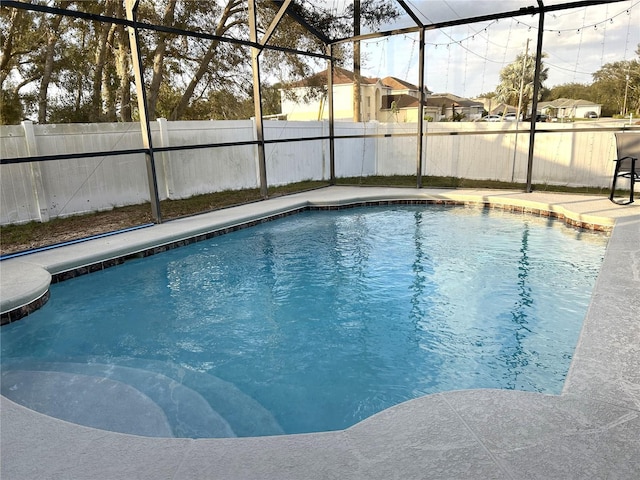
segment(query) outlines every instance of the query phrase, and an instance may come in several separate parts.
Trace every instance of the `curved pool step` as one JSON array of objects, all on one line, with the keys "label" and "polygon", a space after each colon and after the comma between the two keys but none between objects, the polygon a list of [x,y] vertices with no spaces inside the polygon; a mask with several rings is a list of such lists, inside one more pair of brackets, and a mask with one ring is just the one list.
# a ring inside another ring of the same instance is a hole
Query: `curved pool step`
[{"label": "curved pool step", "polygon": [[[173,363],[155,360],[120,357],[109,357],[108,362],[116,365],[130,367],[153,372],[158,372],[194,390],[204,397],[214,410],[226,420],[237,436],[242,437],[281,435],[285,433],[273,414],[253,398],[242,391],[232,383],[210,374],[192,370]],[[107,363],[107,359],[96,357],[90,360],[102,363]]]},{"label": "curved pool step", "polygon": [[[169,434],[147,436],[171,436],[189,438],[213,438],[232,437],[237,436],[228,423],[199,393],[169,377],[157,372],[124,366],[94,363],[46,362],[24,360],[10,362],[3,365],[1,393],[13,400],[30,408],[52,416],[58,416],[45,410],[58,411],[56,397],[69,398],[77,408],[87,411],[80,418],[102,414],[94,405],[101,405],[96,396],[91,393],[91,389],[102,381],[106,384],[124,385],[137,391],[148,398],[162,410],[170,427]],[[135,422],[133,418],[128,433],[147,435],[144,433],[135,431]],[[37,394],[42,394],[44,400],[37,400]],[[126,404],[115,396],[114,401]],[[112,423],[117,424],[117,420],[113,418]],[[23,395],[24,401],[17,400]],[[104,414],[110,415],[108,408]],[[109,420],[100,420],[108,424]],[[28,401],[30,405],[23,402]]]},{"label": "curved pool step", "polygon": [[155,402],[138,390],[124,383],[110,379],[73,373],[50,371],[11,370],[2,373],[2,395],[21,405],[44,414],[73,423],[116,432],[153,437],[169,437],[173,436],[171,427],[164,412]]}]

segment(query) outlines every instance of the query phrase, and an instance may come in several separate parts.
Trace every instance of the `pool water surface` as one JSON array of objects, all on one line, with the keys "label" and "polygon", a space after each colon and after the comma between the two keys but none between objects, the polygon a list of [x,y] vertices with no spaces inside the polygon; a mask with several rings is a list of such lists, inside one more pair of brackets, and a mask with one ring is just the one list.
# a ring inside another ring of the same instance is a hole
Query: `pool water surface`
[{"label": "pool water surface", "polygon": [[560,222],[494,210],[429,205],[374,207],[300,213],[53,285],[50,300],[41,310],[0,329],[3,395],[34,410],[85,425],[139,435],[188,437],[253,436],[324,431],[346,428],[388,407],[427,394],[459,389],[494,388],[560,394],[607,244],[606,235],[574,229]]}]

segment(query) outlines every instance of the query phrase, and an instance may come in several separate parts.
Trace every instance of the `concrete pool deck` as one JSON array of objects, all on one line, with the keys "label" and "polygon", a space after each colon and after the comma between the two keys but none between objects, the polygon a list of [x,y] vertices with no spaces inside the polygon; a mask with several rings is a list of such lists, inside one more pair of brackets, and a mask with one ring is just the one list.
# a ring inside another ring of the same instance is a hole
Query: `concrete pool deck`
[{"label": "concrete pool deck", "polygon": [[0,430],[1,454],[0,476],[4,479],[213,479],[418,478],[441,479],[581,479],[585,478],[640,479],[640,204],[616,205],[601,197],[537,192],[531,193],[479,190],[412,189],[367,187],[330,187],[168,222],[163,224],[6,260],[0,263],[0,309],[3,313],[29,305],[47,293],[51,275],[101,268],[119,258],[222,229],[297,210],[310,206],[338,206],[352,203],[415,200],[509,209],[544,216],[550,215],[576,225],[614,227],[563,392],[557,396],[502,390],[467,390],[430,395],[397,405],[342,431],[271,437],[212,439],[152,438],[120,434],[72,424],[34,412],[1,396]]}]

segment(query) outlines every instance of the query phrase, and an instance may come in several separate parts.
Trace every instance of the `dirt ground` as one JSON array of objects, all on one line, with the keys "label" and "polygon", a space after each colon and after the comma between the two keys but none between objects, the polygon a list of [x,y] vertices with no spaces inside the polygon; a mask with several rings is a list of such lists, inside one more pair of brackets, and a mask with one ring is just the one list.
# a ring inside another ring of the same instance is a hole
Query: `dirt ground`
[{"label": "dirt ground", "polygon": [[[0,256],[30,250],[97,235],[152,223],[153,219],[150,204],[144,204],[119,207],[111,210],[63,218],[56,218],[44,223],[32,222],[25,224],[0,226]],[[178,200],[164,200],[160,202],[163,221],[260,200],[262,195],[258,189],[248,189],[246,190],[217,192]],[[273,197],[326,186],[326,182],[306,181],[270,189],[269,196]]]},{"label": "dirt ground", "polygon": [[0,255],[4,255],[48,246],[141,225],[152,222],[151,214],[148,205],[140,208],[127,208],[108,211],[87,215],[58,219],[45,223],[39,223],[33,222],[27,225],[5,226],[0,229]]}]

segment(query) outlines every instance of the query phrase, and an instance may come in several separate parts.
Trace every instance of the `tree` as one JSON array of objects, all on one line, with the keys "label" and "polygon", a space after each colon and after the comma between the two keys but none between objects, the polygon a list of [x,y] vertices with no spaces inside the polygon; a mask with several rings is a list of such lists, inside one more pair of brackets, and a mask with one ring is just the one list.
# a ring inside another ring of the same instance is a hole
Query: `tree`
[{"label": "tree", "polygon": [[34,101],[31,94],[27,100],[20,90],[33,81],[34,74],[29,63],[24,61],[25,57],[31,52],[38,50],[42,44],[42,38],[40,34],[37,18],[28,12],[15,9],[0,8],[0,43],[2,47],[0,51],[0,120],[1,124],[18,123],[24,119],[26,104]]},{"label": "tree", "polygon": [[[602,105],[602,116],[610,116],[618,114],[626,116],[631,112],[640,117],[640,64],[639,59],[624,61],[617,61],[603,65],[599,70],[592,74],[594,80],[592,84],[571,83],[555,86],[545,93],[543,99],[548,100],[554,100],[560,98],[567,98],[588,100]],[[640,44],[635,52],[640,58]]]},{"label": "tree", "polygon": [[[500,102],[510,105],[518,105],[520,96],[522,92],[522,101],[521,112],[527,112],[529,104],[533,101],[535,66],[535,58],[527,54],[519,54],[514,62],[502,69],[500,73],[500,83],[497,87],[496,92],[496,99]],[[539,79],[539,92],[541,92],[543,87],[543,82],[548,78],[548,69],[542,66]],[[543,58],[547,56],[543,54]]]},{"label": "tree", "polygon": [[400,110],[398,106],[396,101],[395,100],[391,102],[391,108],[390,108],[393,115],[394,115],[396,119],[396,124],[398,121],[398,115]]},{"label": "tree", "polygon": [[0,125],[17,124],[21,122],[25,116],[22,108],[22,104],[18,95],[15,91],[2,89],[0,92],[0,104],[3,108],[0,108]]},{"label": "tree", "polygon": [[[112,47],[117,28],[116,24],[103,23],[95,22],[93,26],[94,37],[94,50],[93,54],[94,66],[92,74],[91,105],[91,122],[105,121],[115,121],[114,91],[112,85],[110,72],[114,69]],[[118,0],[105,0],[103,15],[114,16],[118,11],[122,14],[122,10],[117,7],[122,3]]]},{"label": "tree", "polygon": [[[38,118],[40,122],[128,121],[132,119],[132,77],[131,56],[127,29],[121,25],[97,21],[98,16],[124,18],[124,0],[98,0],[90,2],[71,0],[48,0],[47,4],[56,8],[77,10],[94,15],[95,21],[4,6],[0,6],[0,87],[2,94],[1,121],[14,121],[25,112]],[[175,120],[206,116],[202,108],[216,98],[237,99],[239,112],[244,112],[244,103],[249,97],[246,87],[252,80],[249,46],[162,31],[140,29],[140,41],[150,119],[162,116]],[[219,0],[204,2],[189,0],[156,0],[139,2],[138,21],[223,37],[247,39],[247,0]],[[348,36],[353,25],[348,11],[338,17],[331,7],[309,2],[292,2],[289,7],[293,14],[330,38]],[[266,49],[261,54],[261,65],[282,78],[269,78],[269,83],[305,77],[323,61],[302,55]],[[285,15],[270,40],[270,45],[325,54],[323,42],[290,15]],[[365,1],[362,11],[363,25],[390,19],[391,0]],[[257,4],[259,27],[264,33],[283,2],[259,0]],[[211,108],[211,116],[230,116],[228,110]],[[20,105],[13,105],[18,97]]]},{"label": "tree", "polygon": [[598,102],[597,96],[591,85],[578,83],[574,82],[555,86],[549,89],[547,89],[543,92],[542,99],[546,101],[550,101],[562,98],[579,99]]},{"label": "tree", "polygon": [[600,69],[593,74],[594,81],[592,88],[596,100],[603,105],[603,112],[607,114],[617,114],[626,115],[630,112],[634,112],[636,116],[640,115],[640,44],[639,44],[636,50],[639,59],[618,61],[606,64]]}]

